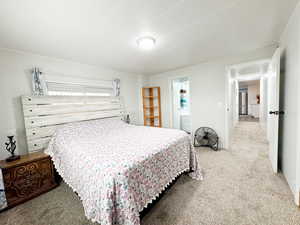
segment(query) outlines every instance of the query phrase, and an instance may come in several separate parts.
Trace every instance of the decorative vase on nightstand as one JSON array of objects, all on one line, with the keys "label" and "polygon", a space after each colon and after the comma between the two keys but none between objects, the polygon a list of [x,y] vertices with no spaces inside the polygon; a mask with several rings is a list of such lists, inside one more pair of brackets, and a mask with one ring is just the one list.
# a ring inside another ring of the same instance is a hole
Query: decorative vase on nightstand
[{"label": "decorative vase on nightstand", "polygon": [[11,136],[7,136],[9,140],[10,141],[5,143],[6,146],[6,150],[11,153],[11,156],[6,159],[7,163],[8,162],[14,161],[20,159],[20,156],[19,155],[15,155],[14,153],[16,148],[16,140],[15,142],[14,137],[12,134]]},{"label": "decorative vase on nightstand", "polygon": [[130,124],[130,117],[128,113],[125,118],[125,122],[129,124]]}]

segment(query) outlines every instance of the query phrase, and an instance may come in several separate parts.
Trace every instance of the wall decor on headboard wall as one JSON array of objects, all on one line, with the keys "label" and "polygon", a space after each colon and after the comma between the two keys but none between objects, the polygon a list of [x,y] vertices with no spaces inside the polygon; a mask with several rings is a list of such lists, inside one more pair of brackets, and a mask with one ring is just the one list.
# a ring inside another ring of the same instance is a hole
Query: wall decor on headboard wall
[{"label": "wall decor on headboard wall", "polygon": [[33,95],[41,96],[50,95],[56,95],[52,92],[59,92],[70,93],[71,95],[75,93],[76,95],[85,96],[91,94],[91,93],[96,96],[104,96],[103,93],[109,94],[105,96],[120,96],[120,79],[107,80],[97,79],[88,79],[70,76],[62,76],[54,73],[48,72],[43,72],[38,68],[32,68],[32,87]]},{"label": "wall decor on headboard wall", "polygon": [[114,78],[113,83],[114,96],[120,96],[120,79],[115,79]]},{"label": "wall decor on headboard wall", "polygon": [[41,73],[40,69],[35,67],[35,68],[32,69],[32,81],[33,95],[40,95],[38,96],[46,95],[47,91],[47,87],[43,78],[42,71]]},{"label": "wall decor on headboard wall", "polygon": [[117,117],[123,118],[124,111],[121,97],[109,96],[54,96],[22,96],[22,102],[24,119],[28,149],[29,152],[34,152],[42,150],[47,147],[49,142],[57,127],[67,123],[97,119]]}]

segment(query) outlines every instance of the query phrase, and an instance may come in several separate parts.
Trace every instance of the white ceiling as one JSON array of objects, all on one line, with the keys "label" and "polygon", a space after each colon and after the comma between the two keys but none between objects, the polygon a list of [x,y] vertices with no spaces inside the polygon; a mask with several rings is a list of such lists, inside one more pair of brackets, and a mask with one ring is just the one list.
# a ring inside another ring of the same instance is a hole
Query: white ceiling
[{"label": "white ceiling", "polygon": [[[72,60],[88,64],[104,66],[123,71],[146,74],[153,74],[178,68],[215,58],[254,50],[277,42],[298,0],[126,0],[43,0],[0,0],[0,47],[22,50],[44,55]],[[146,35],[150,35],[156,38],[156,47],[151,51],[142,51],[137,48],[136,43],[137,38]]]}]

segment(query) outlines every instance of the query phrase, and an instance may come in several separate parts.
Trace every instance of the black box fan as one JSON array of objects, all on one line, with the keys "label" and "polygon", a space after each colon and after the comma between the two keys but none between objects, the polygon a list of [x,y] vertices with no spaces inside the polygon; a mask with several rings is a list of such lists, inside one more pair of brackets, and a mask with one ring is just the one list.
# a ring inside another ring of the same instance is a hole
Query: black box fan
[{"label": "black box fan", "polygon": [[194,137],[194,146],[197,147],[206,146],[204,147],[209,147],[216,151],[218,150],[219,140],[219,138],[217,134],[212,128],[206,127],[201,127],[196,130]]}]

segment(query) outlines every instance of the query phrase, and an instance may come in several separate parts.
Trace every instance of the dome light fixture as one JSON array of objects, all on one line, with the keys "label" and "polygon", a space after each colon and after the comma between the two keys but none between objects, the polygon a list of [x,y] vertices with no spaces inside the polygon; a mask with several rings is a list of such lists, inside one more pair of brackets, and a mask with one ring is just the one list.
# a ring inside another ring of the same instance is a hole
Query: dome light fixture
[{"label": "dome light fixture", "polygon": [[154,49],[154,47],[156,40],[153,38],[148,36],[146,37],[142,37],[137,39],[137,44],[140,49],[147,50],[151,50],[153,47]]}]

